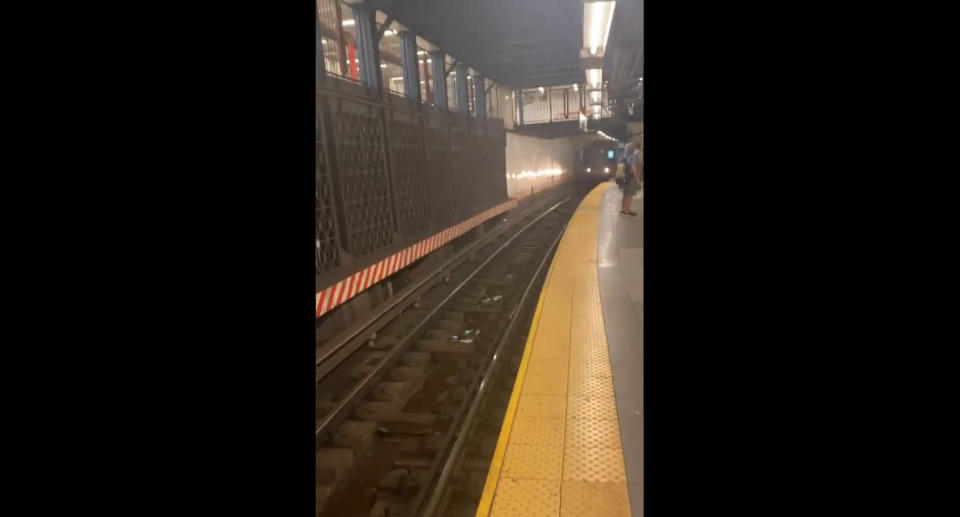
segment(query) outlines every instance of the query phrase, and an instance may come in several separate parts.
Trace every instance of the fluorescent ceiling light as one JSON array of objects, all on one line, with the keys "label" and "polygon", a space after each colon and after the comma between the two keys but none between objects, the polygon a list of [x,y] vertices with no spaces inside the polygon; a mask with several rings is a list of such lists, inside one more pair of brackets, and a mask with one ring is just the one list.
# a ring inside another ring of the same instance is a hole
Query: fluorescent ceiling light
[{"label": "fluorescent ceiling light", "polygon": [[574,91],[578,91],[578,86],[577,84],[573,84],[573,89]]},{"label": "fluorescent ceiling light", "polygon": [[605,49],[607,42],[615,8],[616,2],[612,1],[607,2],[602,1],[598,2],[588,2],[584,3],[584,47],[590,50],[591,55],[598,55],[599,49]]},{"label": "fluorescent ceiling light", "polygon": [[351,19],[349,20],[344,20],[342,23],[343,26],[351,26],[355,25],[355,20]]}]

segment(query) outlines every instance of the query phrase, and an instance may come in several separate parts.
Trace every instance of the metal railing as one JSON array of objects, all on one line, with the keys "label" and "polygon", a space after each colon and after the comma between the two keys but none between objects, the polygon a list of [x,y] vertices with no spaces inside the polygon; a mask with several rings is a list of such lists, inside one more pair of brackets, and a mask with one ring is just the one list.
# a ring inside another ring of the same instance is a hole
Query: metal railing
[{"label": "metal railing", "polygon": [[[614,114],[608,105],[607,92],[605,85],[598,89],[590,89],[586,85],[579,84],[573,85],[544,88],[529,88],[516,91],[514,97],[517,103],[518,126],[572,121],[579,120],[581,113],[590,119],[603,118],[612,118]],[[600,106],[599,117],[595,117],[594,106]],[[518,103],[523,103],[521,108]]]}]

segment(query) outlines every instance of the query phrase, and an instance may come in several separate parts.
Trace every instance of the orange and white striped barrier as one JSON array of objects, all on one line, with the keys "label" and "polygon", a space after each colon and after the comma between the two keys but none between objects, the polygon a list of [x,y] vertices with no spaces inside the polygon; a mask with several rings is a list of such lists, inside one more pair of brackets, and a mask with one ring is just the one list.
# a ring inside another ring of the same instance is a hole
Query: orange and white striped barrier
[{"label": "orange and white striped barrier", "polygon": [[316,317],[319,317],[347,301],[371,286],[381,281],[415,261],[476,227],[491,218],[517,206],[517,200],[511,199],[507,201],[473,216],[434,235],[420,241],[323,289],[316,294]]}]

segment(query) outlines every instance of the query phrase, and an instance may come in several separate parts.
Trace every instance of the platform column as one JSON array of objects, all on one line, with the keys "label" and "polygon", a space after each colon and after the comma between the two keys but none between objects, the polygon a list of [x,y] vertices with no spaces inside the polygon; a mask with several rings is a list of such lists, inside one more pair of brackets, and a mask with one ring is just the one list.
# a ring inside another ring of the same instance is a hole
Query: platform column
[{"label": "platform column", "polygon": [[476,112],[476,117],[480,119],[486,119],[487,117],[485,79],[482,75],[475,78],[474,101]]},{"label": "platform column", "polygon": [[458,62],[455,67],[455,86],[457,105],[457,111],[468,115],[469,111],[467,75],[467,66],[463,63]]},{"label": "platform column", "polygon": [[325,55],[322,40],[321,28],[319,14],[319,10],[315,9],[316,19],[316,80],[320,81],[326,78],[325,62]]},{"label": "platform column", "polygon": [[519,127],[523,125],[524,116],[523,113],[523,89],[515,90],[515,100],[517,108],[517,119],[515,125]]},{"label": "platform column", "polygon": [[356,35],[358,50],[358,60],[363,71],[363,81],[370,88],[379,92],[381,88],[381,74],[379,64],[379,53],[376,38],[377,29],[375,19],[375,10],[366,4],[362,3],[350,4],[356,23]]},{"label": "platform column", "polygon": [[429,54],[432,61],[432,71],[433,89],[435,104],[445,109],[448,107],[447,96],[447,89],[445,63],[445,53],[437,51]]},{"label": "platform column", "polygon": [[420,91],[419,68],[417,57],[416,37],[415,34],[409,31],[398,32],[402,42],[402,53],[404,77],[404,89],[405,95],[409,100],[420,101]]}]

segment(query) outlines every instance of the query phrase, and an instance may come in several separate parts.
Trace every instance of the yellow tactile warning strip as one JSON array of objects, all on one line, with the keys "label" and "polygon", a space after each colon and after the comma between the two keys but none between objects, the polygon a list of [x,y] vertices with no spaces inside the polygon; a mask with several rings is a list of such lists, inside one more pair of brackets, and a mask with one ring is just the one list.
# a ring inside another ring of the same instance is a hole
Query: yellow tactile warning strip
[{"label": "yellow tactile warning strip", "polygon": [[518,374],[477,513],[477,517],[562,517],[630,517],[630,513],[620,434],[599,289],[597,266],[597,229],[603,195],[608,186],[605,182],[592,190],[581,203],[570,222],[554,258],[540,297]]}]

